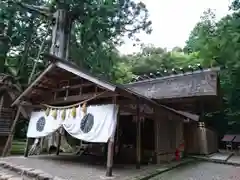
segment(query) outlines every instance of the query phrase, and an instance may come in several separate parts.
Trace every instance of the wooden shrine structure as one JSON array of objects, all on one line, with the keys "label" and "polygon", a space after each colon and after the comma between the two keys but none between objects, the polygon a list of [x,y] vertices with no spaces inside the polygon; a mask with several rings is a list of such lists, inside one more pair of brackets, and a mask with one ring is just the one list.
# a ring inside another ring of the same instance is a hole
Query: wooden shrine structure
[{"label": "wooden shrine structure", "polygon": [[[19,108],[31,108],[32,110],[44,108],[41,104],[47,104],[55,106],[67,105],[86,100],[91,99],[87,104],[104,104],[111,103],[118,104],[120,111],[118,117],[118,121],[117,130],[114,137],[109,138],[107,150],[107,176],[112,176],[113,155],[117,146],[122,146],[119,144],[131,144],[132,146],[130,156],[131,158],[134,153],[134,161],[136,162],[136,166],[138,169],[145,158],[154,160],[158,162],[165,160],[172,159],[176,148],[183,140],[182,125],[185,119],[195,120],[190,113],[183,113],[161,104],[145,96],[131,90],[121,85],[117,85],[101,79],[94,76],[70,62],[52,55],[45,54],[45,56],[50,62],[47,68],[37,77],[35,81],[26,88],[20,96],[16,98],[12,105],[18,105]],[[28,156],[29,144],[28,142],[27,145],[25,156]],[[162,126],[158,123],[156,127],[156,122],[163,122]],[[162,157],[162,155],[167,155],[167,157]],[[58,153],[60,144],[58,146]]]}]

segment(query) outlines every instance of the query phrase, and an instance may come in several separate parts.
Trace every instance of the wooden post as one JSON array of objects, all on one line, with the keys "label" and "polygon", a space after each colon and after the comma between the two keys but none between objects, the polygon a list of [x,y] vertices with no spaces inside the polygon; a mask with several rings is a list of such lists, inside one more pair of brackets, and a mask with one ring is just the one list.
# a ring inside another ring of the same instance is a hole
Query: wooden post
[{"label": "wooden post", "polygon": [[3,93],[0,100],[0,115],[1,117],[1,112],[3,107],[4,95]]},{"label": "wooden post", "polygon": [[[108,146],[107,159],[107,166],[106,175],[107,177],[111,177],[112,175],[113,162],[114,150],[114,141],[116,129],[115,129],[110,138],[108,142]],[[114,97],[113,100],[113,104],[117,105],[116,104],[116,97]],[[118,114],[117,117],[119,114],[118,112]]]},{"label": "wooden post", "polygon": [[57,146],[56,155],[59,155],[60,152],[61,140],[63,129],[61,128],[60,127],[57,141]]},{"label": "wooden post", "polygon": [[4,147],[4,149],[2,153],[2,156],[5,157],[11,149],[11,147],[10,147],[12,143],[12,141],[14,134],[15,127],[20,115],[21,110],[21,106],[19,106],[17,112],[15,116],[15,118],[12,124],[8,138],[6,143]]},{"label": "wooden post", "polygon": [[140,169],[141,159],[141,126],[140,111],[140,106],[139,101],[137,101],[136,114],[136,168],[139,169]]},{"label": "wooden post", "polygon": [[27,138],[25,147],[24,156],[24,157],[28,157],[30,148],[30,138]]},{"label": "wooden post", "polygon": [[117,118],[115,133],[115,137],[114,150],[114,157],[119,154],[119,149],[120,151],[119,146],[120,142],[119,141],[119,119],[120,113],[118,113]]},{"label": "wooden post", "polygon": [[108,143],[108,147],[107,158],[107,166],[106,175],[107,177],[111,177],[112,175],[113,158],[114,152],[114,136],[111,136]]},{"label": "wooden post", "polygon": [[159,148],[159,123],[157,117],[154,119],[154,135],[155,149],[155,158],[154,160],[157,165],[159,162],[158,158]]}]

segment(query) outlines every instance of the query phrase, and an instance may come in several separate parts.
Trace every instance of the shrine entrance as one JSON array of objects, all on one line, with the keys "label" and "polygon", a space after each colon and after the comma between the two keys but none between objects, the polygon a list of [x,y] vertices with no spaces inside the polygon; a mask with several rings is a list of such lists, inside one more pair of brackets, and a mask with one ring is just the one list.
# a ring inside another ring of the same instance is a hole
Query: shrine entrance
[{"label": "shrine entrance", "polygon": [[[118,133],[119,143],[116,148],[118,153],[116,155],[116,161],[118,162],[131,163],[135,163],[136,161],[135,154],[137,145],[136,142],[137,138],[136,133],[137,135],[136,128],[136,121],[132,115],[121,115],[120,118],[118,129]],[[154,130],[154,121],[150,119],[146,118],[142,118],[141,121],[141,140],[142,158],[141,163],[144,164],[155,163],[154,160],[155,143]]]}]

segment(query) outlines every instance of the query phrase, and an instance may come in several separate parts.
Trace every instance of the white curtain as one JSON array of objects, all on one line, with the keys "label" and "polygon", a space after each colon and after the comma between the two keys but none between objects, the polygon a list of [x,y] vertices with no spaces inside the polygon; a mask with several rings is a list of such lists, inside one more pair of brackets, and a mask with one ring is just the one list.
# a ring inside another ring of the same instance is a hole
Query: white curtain
[{"label": "white curtain", "polygon": [[[32,112],[31,117],[29,124],[27,133],[27,137],[34,138],[43,137],[48,135],[56,131],[62,124],[62,122],[60,118],[54,119],[52,115],[46,116],[45,111],[40,111],[38,112]],[[60,112],[57,112],[57,116],[60,117]]]},{"label": "white curtain", "polygon": [[[85,114],[80,106],[76,110],[76,115],[74,118],[72,114],[72,109],[66,109],[66,116],[63,121],[62,116],[63,110],[58,110],[57,114],[57,118],[55,120],[51,115],[46,116],[44,111],[38,112],[33,112],[31,118],[30,123],[28,129],[27,137],[42,137],[50,134],[58,129],[62,125],[67,132],[72,136],[79,139],[89,142],[99,142],[106,143],[115,130],[117,118],[118,108],[116,105],[110,104],[109,105],[89,106]],[[45,125],[42,129],[43,123],[43,117],[45,120]]]}]

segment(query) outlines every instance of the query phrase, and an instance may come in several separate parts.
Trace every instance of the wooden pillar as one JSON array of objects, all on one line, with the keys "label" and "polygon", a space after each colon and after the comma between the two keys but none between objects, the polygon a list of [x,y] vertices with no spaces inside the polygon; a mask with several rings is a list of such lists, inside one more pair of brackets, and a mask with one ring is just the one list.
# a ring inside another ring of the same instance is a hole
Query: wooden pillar
[{"label": "wooden pillar", "polygon": [[2,94],[0,101],[0,115],[1,117],[1,113],[3,106],[4,98],[4,94]]},{"label": "wooden pillar", "polygon": [[[0,120],[1,122],[2,109],[3,107],[4,95],[3,96],[4,92],[0,97]],[[0,24],[0,31],[1,29],[1,22]],[[2,151],[2,155],[3,157],[3,153]]]},{"label": "wooden pillar", "polygon": [[25,147],[24,156],[24,157],[28,157],[30,148],[30,138],[27,138]]},{"label": "wooden pillar", "polygon": [[[106,175],[107,177],[111,177],[112,175],[113,162],[114,152],[114,141],[116,129],[116,127],[114,131],[108,142],[108,146],[107,159],[107,166]],[[116,97],[114,97],[113,100],[113,104],[117,105],[116,104]],[[118,120],[119,113],[117,114],[117,118]]]},{"label": "wooden pillar", "polygon": [[155,149],[155,160],[154,160],[157,165],[159,162],[158,158],[159,148],[159,123],[157,117],[154,119],[154,135]]},{"label": "wooden pillar", "polygon": [[140,169],[141,159],[141,126],[140,111],[140,107],[139,107],[140,105],[138,100],[136,110],[137,111],[136,114],[136,168],[139,169]]},{"label": "wooden pillar", "polygon": [[56,155],[59,155],[60,152],[61,140],[63,132],[63,128],[61,127],[59,130],[59,132],[57,142],[57,146]]},{"label": "wooden pillar", "polygon": [[119,119],[120,113],[118,113],[119,115],[117,117],[117,122],[115,132],[114,148],[114,158],[116,154],[118,157],[119,153],[119,149],[120,151],[119,146],[120,142],[119,141]]},{"label": "wooden pillar", "polygon": [[15,117],[10,130],[7,141],[4,147],[4,149],[2,153],[2,156],[5,157],[11,149],[12,139],[13,139],[15,127],[20,115],[21,110],[21,106],[19,106],[16,113]]},{"label": "wooden pillar", "polygon": [[107,166],[106,175],[107,177],[111,177],[112,175],[113,160],[114,150],[114,136],[111,136],[108,143],[108,147],[107,158]]}]

